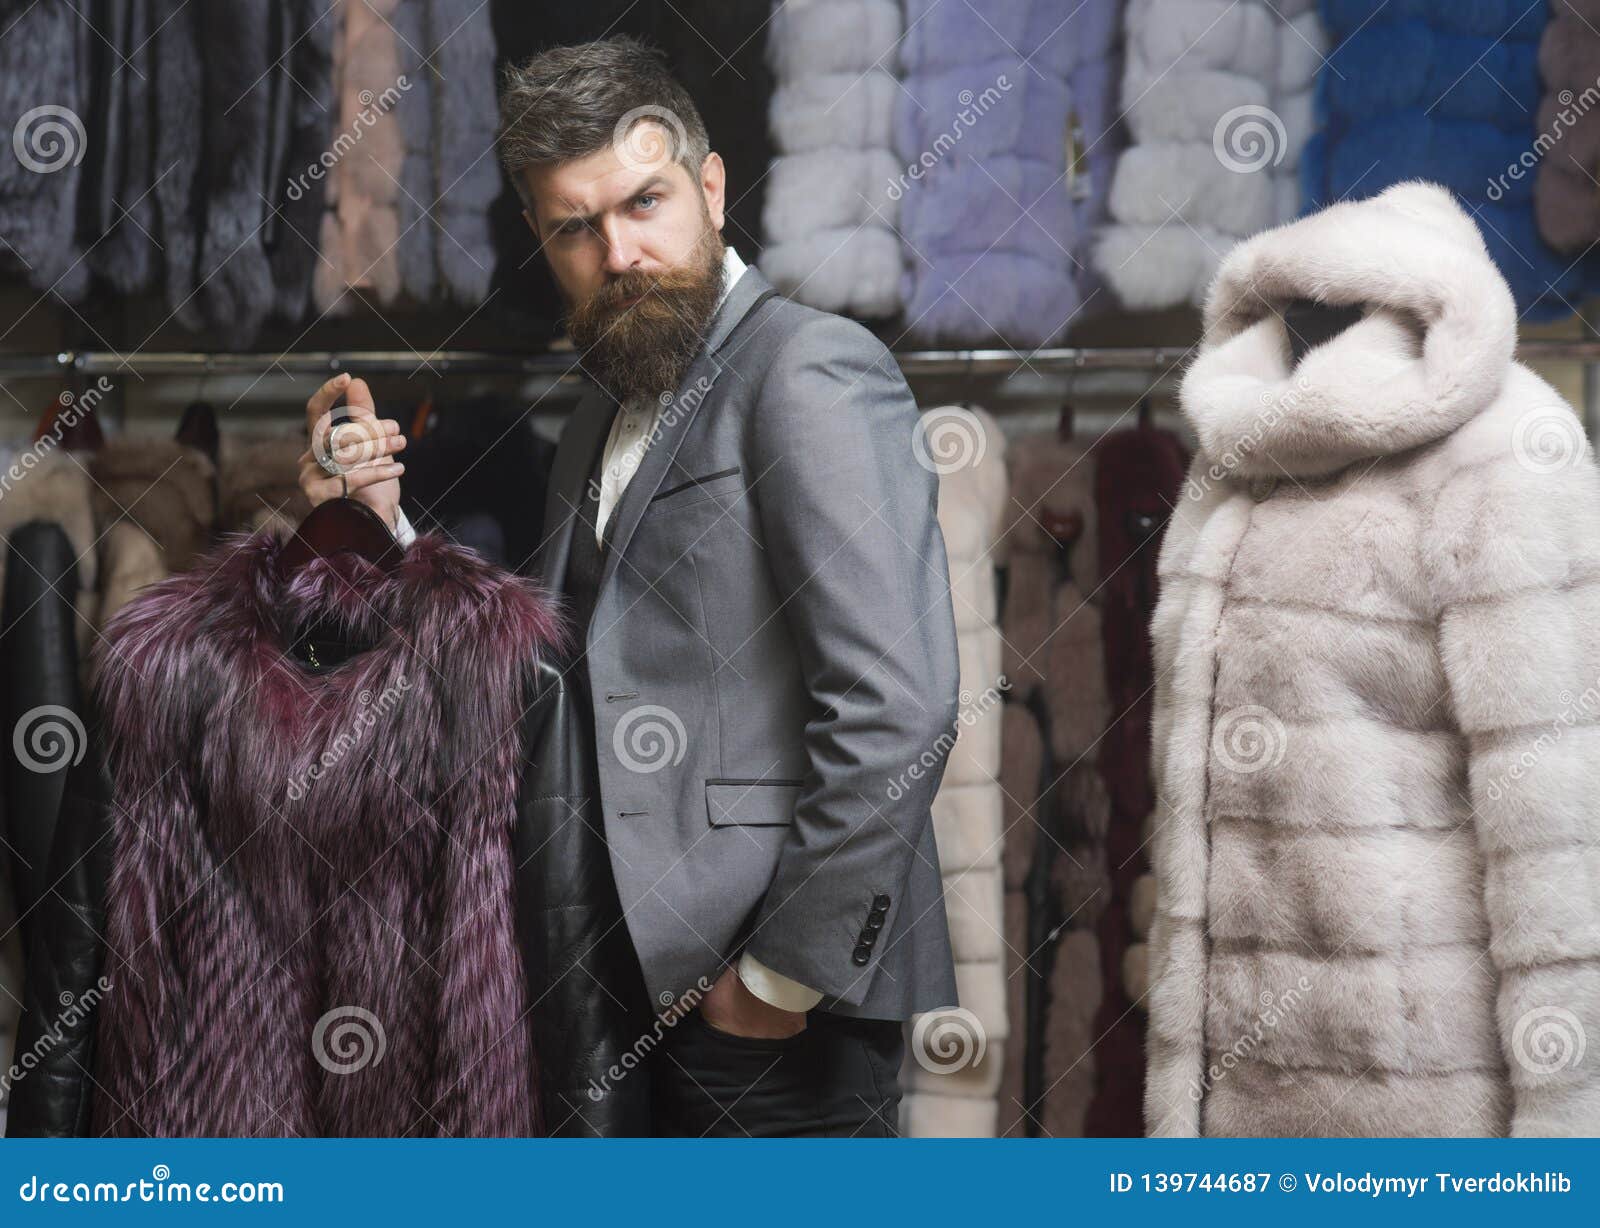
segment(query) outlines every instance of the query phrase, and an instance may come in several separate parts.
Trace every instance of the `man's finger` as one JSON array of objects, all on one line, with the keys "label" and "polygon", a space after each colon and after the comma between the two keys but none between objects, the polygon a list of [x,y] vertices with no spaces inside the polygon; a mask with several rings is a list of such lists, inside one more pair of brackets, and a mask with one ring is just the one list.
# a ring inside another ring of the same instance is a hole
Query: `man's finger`
[{"label": "man's finger", "polygon": [[350,380],[345,389],[345,402],[353,419],[376,419],[375,403],[366,381],[358,377]]},{"label": "man's finger", "polygon": [[308,427],[315,424],[317,420],[329,412],[350,381],[349,373],[342,373],[325,382],[312,394],[307,403],[307,415]]},{"label": "man's finger", "polygon": [[351,470],[341,478],[323,476],[310,481],[302,481],[302,489],[315,504],[342,495],[347,487],[350,493],[399,477],[404,472],[404,466],[398,462],[385,462],[371,467]]}]

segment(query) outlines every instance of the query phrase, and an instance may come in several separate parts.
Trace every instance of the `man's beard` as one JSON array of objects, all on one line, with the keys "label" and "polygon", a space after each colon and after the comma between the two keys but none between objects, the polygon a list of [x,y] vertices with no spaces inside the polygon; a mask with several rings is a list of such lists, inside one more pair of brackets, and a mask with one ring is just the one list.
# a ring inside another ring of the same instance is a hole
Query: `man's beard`
[{"label": "man's beard", "polygon": [[[675,391],[702,341],[720,299],[724,274],[724,242],[707,217],[703,236],[685,261],[661,272],[630,272],[617,277],[571,311],[567,326],[574,343],[585,353],[584,370],[619,401]],[[643,296],[630,306],[621,306],[634,296]]]}]

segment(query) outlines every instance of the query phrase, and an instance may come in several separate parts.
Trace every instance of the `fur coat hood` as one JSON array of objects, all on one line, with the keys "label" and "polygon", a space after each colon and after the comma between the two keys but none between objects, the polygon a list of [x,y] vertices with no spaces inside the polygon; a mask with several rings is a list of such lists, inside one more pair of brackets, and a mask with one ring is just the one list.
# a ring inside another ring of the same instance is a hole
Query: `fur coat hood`
[{"label": "fur coat hood", "polygon": [[[529,1135],[537,1118],[526,987],[513,929],[512,842],[526,680],[534,662],[559,645],[555,606],[541,590],[432,535],[420,536],[391,575],[354,556],[313,560],[292,577],[282,567],[284,536],[232,534],[188,571],[152,585],[114,617],[96,651],[94,689],[115,796],[106,940],[110,991],[98,1010],[95,1133],[160,1135]],[[329,627],[369,648],[319,671],[289,649],[299,628]]]},{"label": "fur coat hood", "polygon": [[[1208,298],[1206,340],[1182,387],[1183,408],[1203,444],[1162,541],[1152,639],[1156,684],[1151,757],[1158,798],[1150,849],[1158,888],[1149,941],[1147,1131],[1164,1135],[1596,1135],[1600,1121],[1600,696],[1600,480],[1579,419],[1549,385],[1511,360],[1514,312],[1468,220],[1442,189],[1410,183],[1266,233],[1230,254]],[[1275,307],[1293,298],[1371,305],[1367,315],[1292,367]]]},{"label": "fur coat hood", "polygon": [[[1206,299],[1203,347],[1182,382],[1181,406],[1204,451],[1242,475],[1322,475],[1357,460],[1398,452],[1437,439],[1462,425],[1496,397],[1511,362],[1516,338],[1516,310],[1504,280],[1489,257],[1477,228],[1447,192],[1431,185],[1409,182],[1368,200],[1347,202],[1263,233],[1237,246],[1224,261]],[[1365,319],[1317,347],[1292,367],[1285,326],[1275,309],[1290,299],[1311,299],[1332,306],[1365,305]]]}]

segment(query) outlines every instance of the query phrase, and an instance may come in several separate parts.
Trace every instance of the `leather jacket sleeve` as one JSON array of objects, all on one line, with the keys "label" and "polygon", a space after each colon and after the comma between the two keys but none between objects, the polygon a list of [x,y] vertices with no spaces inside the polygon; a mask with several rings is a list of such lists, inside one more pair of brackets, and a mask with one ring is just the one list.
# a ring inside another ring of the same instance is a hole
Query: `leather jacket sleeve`
[{"label": "leather jacket sleeve", "polygon": [[107,989],[101,982],[106,885],[112,863],[111,786],[98,729],[91,726],[83,758],[68,770],[43,890],[27,955],[24,1005],[14,1063],[19,1076],[14,1084],[6,1131],[9,1137],[71,1137],[90,1133],[95,1006]]},{"label": "leather jacket sleeve", "polygon": [[552,1136],[648,1136],[648,1075],[640,1062],[622,1066],[623,1054],[649,1044],[650,1013],[644,1000],[643,980],[617,897],[600,813],[592,729],[581,669],[543,661],[537,667],[533,696],[524,718],[526,761],[520,785],[515,837],[517,927],[528,980],[544,1128]]}]

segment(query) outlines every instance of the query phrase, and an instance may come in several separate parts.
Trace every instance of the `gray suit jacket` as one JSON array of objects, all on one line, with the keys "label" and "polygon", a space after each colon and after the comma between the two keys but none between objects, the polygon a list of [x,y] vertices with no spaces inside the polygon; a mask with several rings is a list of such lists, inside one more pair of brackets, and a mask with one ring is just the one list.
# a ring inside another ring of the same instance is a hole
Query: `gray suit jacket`
[{"label": "gray suit jacket", "polygon": [[[767,966],[825,993],[819,1009],[887,1019],[958,1003],[930,806],[958,725],[958,655],[945,545],[936,517],[938,478],[912,451],[919,410],[890,352],[861,324],[773,296],[751,308],[771,284],[751,266],[729,292],[616,508],[587,646],[605,833],[622,905],[652,1001],[661,1005],[712,981],[745,947]],[[593,388],[570,416],[554,460],[538,574],[560,591],[589,468],[617,410],[614,399]]]}]

